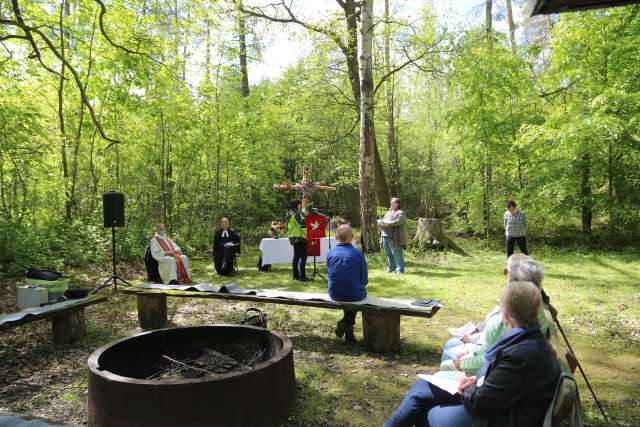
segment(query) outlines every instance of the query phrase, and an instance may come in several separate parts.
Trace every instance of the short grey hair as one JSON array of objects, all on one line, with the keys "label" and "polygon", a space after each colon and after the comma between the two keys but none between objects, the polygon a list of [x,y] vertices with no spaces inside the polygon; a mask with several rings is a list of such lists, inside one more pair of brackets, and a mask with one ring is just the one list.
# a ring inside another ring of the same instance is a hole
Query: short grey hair
[{"label": "short grey hair", "polygon": [[513,322],[516,326],[524,328],[536,323],[542,299],[540,291],[534,283],[523,281],[515,281],[507,284],[501,291],[501,304],[506,314]]},{"label": "short grey hair", "polygon": [[509,281],[522,281],[531,282],[539,288],[541,289],[545,274],[543,266],[539,263],[530,258],[521,261],[514,264],[512,269],[509,272]]},{"label": "short grey hair", "polygon": [[347,242],[349,238],[353,236],[353,234],[352,227],[348,224],[342,224],[336,229],[335,236],[336,234],[336,239],[340,242]]},{"label": "short grey hair", "polygon": [[[508,273],[514,269],[519,263],[526,261],[532,260],[534,259],[527,255],[519,253],[520,254],[514,254],[508,257],[506,265],[506,269],[507,273]],[[513,280],[511,278],[508,282]]]}]

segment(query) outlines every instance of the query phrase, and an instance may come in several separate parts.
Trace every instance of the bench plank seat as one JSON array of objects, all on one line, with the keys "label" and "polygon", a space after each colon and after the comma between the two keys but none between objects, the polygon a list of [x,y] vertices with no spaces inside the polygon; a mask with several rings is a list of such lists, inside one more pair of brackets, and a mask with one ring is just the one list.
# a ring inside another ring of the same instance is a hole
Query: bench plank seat
[{"label": "bench plank seat", "polygon": [[102,296],[91,296],[86,298],[70,300],[52,304],[30,310],[8,314],[0,316],[0,330],[5,331],[14,327],[42,320],[50,319],[52,323],[52,327],[53,339],[56,344],[65,344],[76,340],[84,336],[85,330],[85,320],[84,309],[89,306],[97,304],[106,301],[108,297]]},{"label": "bench plank seat", "polygon": [[155,329],[165,327],[167,323],[166,297],[197,298],[241,301],[312,307],[318,308],[360,311],[363,313],[363,330],[365,343],[372,349],[376,351],[396,351],[400,344],[400,316],[431,318],[440,308],[439,304],[428,308],[422,307],[410,308],[392,307],[327,300],[309,300],[251,295],[160,289],[144,289],[133,286],[123,290],[124,293],[137,296],[139,322],[143,329]]}]

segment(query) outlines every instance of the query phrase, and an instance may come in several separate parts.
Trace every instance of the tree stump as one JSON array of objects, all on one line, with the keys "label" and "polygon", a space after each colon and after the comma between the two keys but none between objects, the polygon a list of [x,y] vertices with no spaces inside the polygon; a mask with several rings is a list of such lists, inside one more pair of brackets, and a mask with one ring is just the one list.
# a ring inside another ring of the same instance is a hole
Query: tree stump
[{"label": "tree stump", "polygon": [[363,322],[363,330],[364,340],[367,346],[371,349],[378,352],[389,352],[398,351],[400,344],[400,315],[388,314],[381,314],[369,312],[362,312]]},{"label": "tree stump", "polygon": [[53,318],[51,319],[52,325],[53,340],[55,344],[67,344],[76,341],[85,335],[85,316],[84,309],[77,309]]},{"label": "tree stump", "polygon": [[167,323],[167,299],[166,295],[160,294],[137,295],[138,317],[141,328],[146,329],[160,329],[166,327]]},{"label": "tree stump", "polygon": [[462,255],[466,255],[463,249],[456,244],[444,231],[440,219],[430,218],[418,218],[418,225],[414,241],[420,249],[433,248],[443,248],[451,250]]}]

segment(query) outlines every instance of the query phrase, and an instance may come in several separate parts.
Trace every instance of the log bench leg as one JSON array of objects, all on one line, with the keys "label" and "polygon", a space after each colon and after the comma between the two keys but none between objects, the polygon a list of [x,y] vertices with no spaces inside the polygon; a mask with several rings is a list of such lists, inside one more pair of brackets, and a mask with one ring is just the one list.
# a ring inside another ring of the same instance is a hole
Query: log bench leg
[{"label": "log bench leg", "polygon": [[138,295],[137,297],[138,317],[141,328],[146,329],[160,329],[166,327],[167,323],[167,299],[166,295],[160,294],[150,294],[146,295]]},{"label": "log bench leg", "polygon": [[77,309],[62,315],[51,318],[52,326],[53,340],[55,344],[67,344],[76,341],[84,336],[86,331],[85,328],[85,314],[84,309]]},{"label": "log bench leg", "polygon": [[383,314],[367,312],[362,312],[363,324],[363,330],[364,340],[369,349],[379,352],[389,352],[398,351],[400,344],[400,315],[390,314]]}]

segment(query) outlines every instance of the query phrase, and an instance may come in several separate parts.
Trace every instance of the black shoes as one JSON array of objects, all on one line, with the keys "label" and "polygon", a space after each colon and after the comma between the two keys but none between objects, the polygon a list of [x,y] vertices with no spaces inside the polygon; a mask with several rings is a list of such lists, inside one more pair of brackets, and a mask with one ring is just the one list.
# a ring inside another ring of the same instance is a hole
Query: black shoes
[{"label": "black shoes", "polygon": [[343,321],[338,321],[336,327],[334,331],[336,335],[338,338],[342,338],[345,334],[346,326]]},{"label": "black shoes", "polygon": [[169,283],[169,285],[179,285],[179,282],[178,281],[174,279],[175,280],[171,280]]},{"label": "black shoes", "polygon": [[338,321],[336,327],[334,331],[337,337],[340,338],[344,337],[346,342],[350,344],[356,343],[357,341],[354,334],[354,326],[348,326],[342,321]]},{"label": "black shoes", "polygon": [[345,341],[350,344],[353,344],[357,342],[357,341],[354,334],[354,328],[352,327],[347,327],[345,330]]}]

